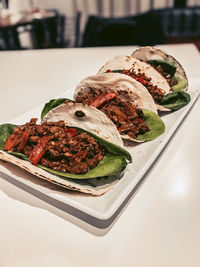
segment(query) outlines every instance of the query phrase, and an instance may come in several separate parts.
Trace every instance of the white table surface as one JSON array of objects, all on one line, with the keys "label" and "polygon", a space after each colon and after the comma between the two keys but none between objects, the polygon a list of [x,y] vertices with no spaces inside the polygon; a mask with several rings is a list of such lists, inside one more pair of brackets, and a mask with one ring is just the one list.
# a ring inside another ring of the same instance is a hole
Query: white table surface
[{"label": "white table surface", "polygon": [[[200,100],[198,100],[178,130],[140,188],[132,197],[112,225],[107,229],[98,229],[70,215],[64,217],[60,212],[52,212],[49,206],[27,193],[17,188],[0,177],[0,267],[44,267],[99,266],[176,267],[199,267],[200,239],[200,144],[199,140],[200,126]],[[129,55],[134,47],[113,47],[111,48],[85,48],[54,50],[44,50],[0,53],[0,79],[1,83],[0,112],[0,123],[4,123],[46,101],[68,89],[74,88],[79,81],[89,75],[95,74],[102,65],[111,57],[120,54]],[[183,65],[189,78],[193,80],[200,87],[200,54],[194,45],[170,45],[161,47],[177,58]]]}]

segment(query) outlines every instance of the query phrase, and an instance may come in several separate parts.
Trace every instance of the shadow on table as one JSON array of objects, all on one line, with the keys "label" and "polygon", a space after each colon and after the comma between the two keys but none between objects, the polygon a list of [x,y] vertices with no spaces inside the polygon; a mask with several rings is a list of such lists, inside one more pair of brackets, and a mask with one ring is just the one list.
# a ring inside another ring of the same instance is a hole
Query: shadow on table
[{"label": "shadow on table", "polygon": [[[61,201],[53,197],[53,195],[58,193],[61,195],[68,194],[68,196],[87,197],[89,196],[87,195],[69,190],[50,183],[39,178],[26,172],[20,168],[9,163],[1,161],[1,165],[2,167],[0,171],[0,187],[4,193],[15,200],[26,203],[31,206],[47,210],[52,213],[66,220],[90,233],[96,236],[102,236],[108,233],[122,213],[130,201],[134,196],[140,186],[144,180],[146,176],[146,174],[134,188],[117,210],[110,218],[104,220],[94,217],[87,213]],[[42,186],[46,189],[50,190],[52,194],[46,194],[37,188]]]}]

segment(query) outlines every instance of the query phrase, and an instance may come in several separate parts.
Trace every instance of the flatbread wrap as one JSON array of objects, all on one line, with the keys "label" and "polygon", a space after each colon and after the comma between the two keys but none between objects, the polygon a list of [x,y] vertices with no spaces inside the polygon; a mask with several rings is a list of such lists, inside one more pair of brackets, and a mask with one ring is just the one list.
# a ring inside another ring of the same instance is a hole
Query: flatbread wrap
[{"label": "flatbread wrap", "polygon": [[157,110],[154,102],[151,96],[144,86],[130,77],[117,73],[107,73],[105,74],[90,76],[81,81],[76,87],[74,95],[74,101],[77,103],[82,103],[86,105],[92,106],[98,109],[109,117],[116,126],[122,138],[138,142],[149,141],[154,139],[162,134],[165,130],[164,124],[157,114]]},{"label": "flatbread wrap", "polygon": [[[187,89],[187,81],[186,74],[184,77],[184,71],[180,72],[179,67],[176,76],[174,76],[176,70],[174,62],[173,72],[171,74],[164,72],[160,65],[155,69],[149,61],[147,62],[142,60],[134,57],[134,53],[130,56],[117,56],[110,60],[102,67],[98,73],[99,74],[111,72],[117,73],[121,73],[131,77],[139,82],[144,85],[151,95],[152,96],[158,110],[165,111],[177,110],[181,108],[187,104],[190,100],[190,95],[183,91]],[[167,63],[164,65],[170,65],[170,71],[172,68],[172,63]],[[151,61],[152,62],[156,61]]]},{"label": "flatbread wrap", "polygon": [[46,103],[42,111],[41,116],[41,121],[53,121],[55,122],[59,120],[63,120],[67,126],[80,127],[110,142],[123,147],[123,141],[114,124],[108,117],[97,109],[93,107],[81,104],[82,103],[74,103],[73,101],[66,98],[60,98],[56,99],[53,99]]},{"label": "flatbread wrap", "polygon": [[112,188],[115,183],[119,180],[125,170],[127,165],[132,159],[130,153],[123,148],[79,127],[69,127],[63,120],[52,121],[46,120],[38,124],[36,118],[32,118],[29,122],[23,125],[4,124],[0,126],[0,159],[14,164],[39,177],[50,182],[69,189],[94,195],[102,195]]},{"label": "flatbread wrap", "polygon": [[188,81],[187,76],[182,66],[173,56],[169,55],[160,49],[156,47],[149,46],[145,46],[137,49],[133,52],[131,56],[135,58],[139,59],[148,63],[151,65],[163,75],[163,77],[167,78],[170,83],[170,79],[175,82],[172,86],[173,91],[186,91],[188,88]]}]

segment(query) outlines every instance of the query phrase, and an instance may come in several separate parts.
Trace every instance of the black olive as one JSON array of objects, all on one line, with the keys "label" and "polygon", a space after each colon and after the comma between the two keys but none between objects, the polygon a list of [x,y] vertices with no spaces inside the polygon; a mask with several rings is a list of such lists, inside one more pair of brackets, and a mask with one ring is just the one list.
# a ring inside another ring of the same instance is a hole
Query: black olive
[{"label": "black olive", "polygon": [[75,112],[75,116],[80,117],[84,117],[85,115],[83,111],[76,110],[78,111]]}]

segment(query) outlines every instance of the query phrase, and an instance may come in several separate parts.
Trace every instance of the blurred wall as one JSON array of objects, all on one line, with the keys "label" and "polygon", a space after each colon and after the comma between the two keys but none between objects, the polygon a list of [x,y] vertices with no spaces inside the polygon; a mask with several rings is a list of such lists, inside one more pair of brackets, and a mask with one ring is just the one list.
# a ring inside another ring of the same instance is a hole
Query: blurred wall
[{"label": "blurred wall", "polygon": [[[9,0],[9,8],[14,9],[26,9],[32,5],[47,9],[56,9],[62,14],[66,16],[65,38],[68,42],[68,46],[73,46],[75,37],[74,32],[74,28],[75,18],[77,11],[81,12],[80,36],[82,35],[88,15],[99,15],[107,17],[114,17],[130,15],[141,13],[153,8],[156,9],[158,8],[171,7],[173,6],[174,0]],[[188,6],[200,5],[200,0],[187,0]]]}]

